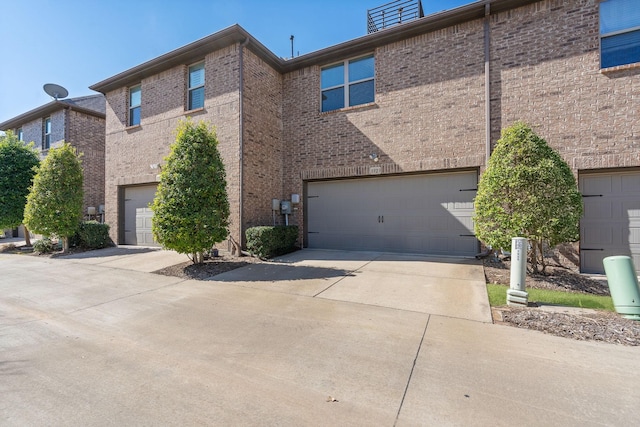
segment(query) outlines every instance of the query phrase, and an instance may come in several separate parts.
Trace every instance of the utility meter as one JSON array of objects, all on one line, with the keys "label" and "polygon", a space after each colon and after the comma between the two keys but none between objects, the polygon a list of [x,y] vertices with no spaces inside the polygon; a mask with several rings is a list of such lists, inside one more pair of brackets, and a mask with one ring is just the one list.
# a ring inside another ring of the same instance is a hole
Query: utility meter
[{"label": "utility meter", "polygon": [[281,214],[285,214],[284,215],[288,214],[292,214],[292,206],[290,201],[284,201],[284,200],[280,202],[280,206]]}]

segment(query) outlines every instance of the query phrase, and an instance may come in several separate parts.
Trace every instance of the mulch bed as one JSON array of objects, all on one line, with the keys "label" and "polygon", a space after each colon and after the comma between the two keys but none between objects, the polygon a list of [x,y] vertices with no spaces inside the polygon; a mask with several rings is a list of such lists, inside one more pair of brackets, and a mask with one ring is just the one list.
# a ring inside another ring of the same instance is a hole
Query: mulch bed
[{"label": "mulch bed", "polygon": [[173,276],[188,279],[204,280],[219,274],[252,264],[263,262],[260,259],[246,256],[242,257],[237,257],[225,252],[220,251],[218,257],[212,258],[207,260],[202,264],[194,264],[190,261],[164,268],[153,272],[154,273],[169,276]]},{"label": "mulch bed", "polygon": [[[626,319],[616,313],[598,310],[584,310],[578,314],[551,312],[535,307],[520,308],[504,306],[492,308],[494,322],[516,327],[535,330],[554,335],[579,340],[597,341],[632,346],[640,346],[640,321]],[[610,295],[606,278],[580,274],[576,245],[562,245],[547,258],[548,264],[545,274],[527,274],[526,287],[599,295]],[[510,262],[506,259],[490,257],[483,260],[486,283],[510,285]]]}]

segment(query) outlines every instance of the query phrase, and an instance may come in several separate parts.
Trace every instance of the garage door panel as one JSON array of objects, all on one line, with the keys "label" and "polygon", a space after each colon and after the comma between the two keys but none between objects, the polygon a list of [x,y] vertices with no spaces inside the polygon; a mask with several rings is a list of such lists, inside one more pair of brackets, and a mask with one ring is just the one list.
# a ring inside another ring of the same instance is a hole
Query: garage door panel
[{"label": "garage door panel", "polygon": [[[459,241],[462,235],[473,234],[473,199],[476,192],[459,190],[473,190],[476,186],[477,172],[456,173],[386,177],[336,181],[314,182],[308,184],[307,227],[308,247],[344,249],[373,250],[472,256],[477,252],[478,244],[475,238],[466,237],[466,242]],[[333,211],[346,211],[339,215],[329,214]]]},{"label": "garage door panel", "polygon": [[628,193],[637,194],[638,190],[640,187],[640,174],[635,175],[624,175],[620,177],[620,185],[622,193]]},{"label": "garage door panel", "polygon": [[612,192],[612,181],[611,177],[607,176],[601,176],[597,177],[584,177],[582,181],[582,190],[583,194],[608,194]]}]

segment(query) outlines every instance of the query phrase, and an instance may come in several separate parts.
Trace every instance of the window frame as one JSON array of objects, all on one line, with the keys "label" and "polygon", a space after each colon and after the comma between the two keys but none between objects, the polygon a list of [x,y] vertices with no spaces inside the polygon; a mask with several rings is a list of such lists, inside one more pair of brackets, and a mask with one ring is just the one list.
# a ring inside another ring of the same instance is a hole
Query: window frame
[{"label": "window frame", "polygon": [[[375,83],[376,80],[375,53],[369,53],[367,54],[353,57],[340,61],[325,65],[320,68],[320,111],[323,113],[361,106],[375,103],[376,88]],[[353,62],[369,58],[373,59],[373,76],[353,81],[349,81],[349,65]],[[373,81],[373,100],[368,102],[352,105],[350,105],[351,101],[350,96],[350,88],[355,85],[367,82]],[[322,86],[322,74],[324,70],[336,67],[337,66],[343,66],[343,79],[341,84],[331,86],[324,88]],[[323,104],[323,93],[340,88],[343,88],[343,103],[341,107],[334,109],[325,110]]]},{"label": "window frame", "polygon": [[[205,62],[206,61],[202,60],[187,66],[187,106],[186,110],[189,111],[198,110],[204,108],[205,100],[205,95],[206,72]],[[191,71],[194,67],[202,65],[203,78],[201,84],[197,86],[191,86]],[[197,89],[202,89],[203,93],[202,102],[202,106],[193,107],[192,95]]]},{"label": "window frame", "polygon": [[[127,122],[129,127],[140,126],[141,124],[141,115],[142,93],[141,83],[136,85],[129,87],[128,92],[128,118]],[[140,94],[140,102],[134,106],[132,103],[132,94],[135,89],[138,89]],[[134,114],[133,114],[136,109],[139,111],[138,116],[138,122],[134,124]]]},{"label": "window frame", "polygon": [[44,135],[42,146],[42,150],[46,150],[50,149],[51,143],[51,137],[52,125],[51,118],[50,116],[43,119],[43,137]]},{"label": "window frame", "polygon": [[602,14],[601,10],[602,6],[610,1],[616,1],[614,0],[608,0],[600,3],[598,8],[599,14],[599,39],[600,61],[600,68],[604,69],[635,64],[640,64],[640,58],[636,58],[630,62],[626,62],[618,64],[610,65],[603,66],[604,61],[603,60],[603,43],[602,43],[604,39],[612,39],[618,36],[629,34],[636,32],[640,32],[640,23],[634,26],[616,30],[605,33],[602,32]]},{"label": "window frame", "polygon": [[24,141],[23,132],[23,128],[21,127],[17,129],[16,128],[16,133],[18,140],[19,141],[23,142]]}]

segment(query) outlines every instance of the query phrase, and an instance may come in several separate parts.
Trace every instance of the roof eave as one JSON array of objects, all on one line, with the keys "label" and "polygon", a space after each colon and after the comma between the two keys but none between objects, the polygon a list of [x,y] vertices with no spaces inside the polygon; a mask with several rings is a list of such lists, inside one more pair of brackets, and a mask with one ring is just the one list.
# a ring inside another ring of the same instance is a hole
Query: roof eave
[{"label": "roof eave", "polygon": [[[435,13],[413,21],[381,30],[349,41],[300,56],[283,62],[283,67],[286,72],[312,65],[324,64],[365,53],[379,47],[426,33],[435,31],[478,19],[482,19],[485,15],[485,6],[487,1],[482,0],[459,7]],[[491,13],[497,13],[536,2],[541,0],[493,0],[489,1]]]},{"label": "roof eave", "polygon": [[59,110],[64,109],[68,109],[104,119],[106,115],[100,112],[85,108],[72,105],[59,100],[55,100],[48,103],[10,119],[0,123],[0,130],[5,131],[21,127],[21,126],[34,120],[46,117]]},{"label": "roof eave", "polygon": [[473,20],[485,17],[485,4],[490,3],[491,13],[497,13],[541,0],[480,0],[473,3],[429,15],[411,22],[389,28],[288,60],[279,58],[252,36],[238,24],[229,27],[127,70],[93,85],[89,88],[105,94],[109,91],[139,83],[142,79],[151,76],[175,66],[196,62],[212,51],[237,43],[243,43],[278,72],[282,73],[312,65],[322,64],[367,52],[384,45]]},{"label": "roof eave", "polygon": [[281,62],[272,52],[254,38],[240,26],[236,24],[220,31],[174,50],[90,86],[91,89],[105,94],[110,91],[137,83],[143,79],[178,65],[193,63],[201,59],[210,52],[238,43],[242,43],[248,40],[248,47],[252,49],[273,67],[280,70]]}]

